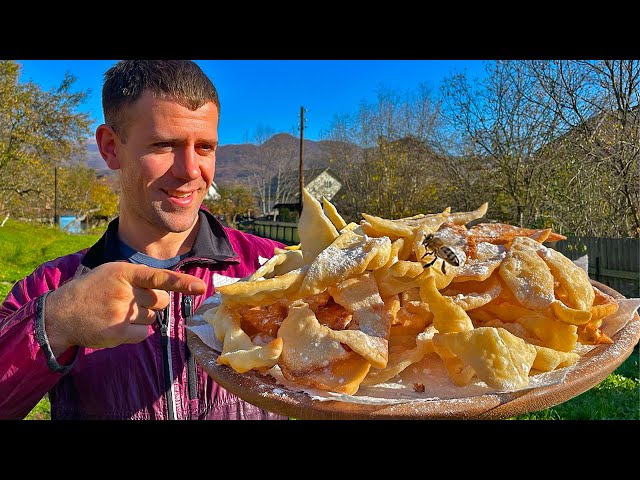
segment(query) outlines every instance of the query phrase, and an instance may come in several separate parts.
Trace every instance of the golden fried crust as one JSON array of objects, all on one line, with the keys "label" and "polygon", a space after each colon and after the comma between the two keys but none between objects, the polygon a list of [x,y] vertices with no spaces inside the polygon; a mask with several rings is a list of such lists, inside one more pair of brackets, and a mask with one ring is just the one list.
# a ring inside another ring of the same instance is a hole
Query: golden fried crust
[{"label": "golden fried crust", "polygon": [[499,274],[505,284],[513,294],[521,305],[532,310],[541,311],[549,308],[554,300],[554,278],[547,264],[538,256],[535,248],[531,244],[526,237],[515,237],[509,250],[499,269]]},{"label": "golden fried crust", "polygon": [[[549,229],[528,229],[500,223],[480,224],[468,229],[465,224],[486,214],[487,204],[472,212],[451,213],[450,207],[437,214],[423,214],[392,220],[365,214],[360,225],[346,222],[326,198],[322,205],[305,191],[303,217],[299,223],[300,246],[274,250],[275,255],[249,277],[219,289],[222,305],[205,313],[219,340],[223,341],[223,351],[217,360],[241,372],[251,369],[263,371],[277,364],[285,378],[299,385],[346,394],[356,394],[361,385],[375,385],[392,379],[428,354],[437,362],[439,357],[453,385],[465,386],[475,377],[501,392],[527,387],[530,375],[573,365],[578,360],[577,343],[592,345],[613,342],[600,328],[605,318],[618,310],[618,300],[593,287],[585,271],[562,254],[542,244],[565,238]],[[434,233],[436,251],[427,250],[426,237]],[[445,265],[442,256],[459,260]]]},{"label": "golden fried crust", "polygon": [[312,197],[305,188],[303,191],[303,201],[304,207],[301,214],[298,225],[298,230],[302,252],[305,264],[311,263],[316,258],[318,254],[333,242],[339,235],[337,229],[328,217],[323,213],[322,206],[319,201]]},{"label": "golden fried crust", "polygon": [[318,389],[351,395],[356,393],[371,367],[371,364],[358,355],[352,352],[348,358],[334,362],[329,366],[313,371],[308,372],[303,375],[298,375],[290,370],[285,366],[281,368],[283,375],[289,380],[299,384]]},{"label": "golden fried crust", "polygon": [[[387,263],[391,250],[391,242],[387,237],[375,238],[361,238],[348,242],[345,248],[341,245],[332,244],[322,251],[311,264],[308,271],[300,285],[297,298],[301,298],[326,291],[328,287],[341,281],[362,273],[368,269],[373,270]],[[353,235],[352,231],[347,233],[343,236]],[[341,236],[336,242],[340,241]]]},{"label": "golden fried crust", "polygon": [[325,325],[321,325],[306,303],[297,300],[290,307],[290,312],[278,331],[278,338],[284,342],[279,364],[285,378],[316,388],[351,394],[355,393],[373,363],[382,368],[387,364],[388,344],[386,339],[370,336],[358,330],[349,330],[335,331]]},{"label": "golden fried crust", "polygon": [[312,310],[303,301],[295,301],[289,308],[288,316],[284,319],[278,332],[278,338],[283,339],[283,350],[279,363],[282,369],[288,371],[291,375],[302,376],[312,371],[328,366],[332,362],[348,358],[349,352],[335,335],[335,331],[326,326],[320,324]]},{"label": "golden fried crust", "polygon": [[538,255],[545,261],[552,273],[554,278],[563,288],[567,294],[567,306],[579,310],[586,311],[590,311],[594,302],[595,294],[587,273],[573,262],[558,251],[548,248],[543,248],[538,251]]},{"label": "golden fried crust", "polygon": [[277,336],[277,332],[284,318],[286,317],[288,310],[286,306],[280,303],[275,303],[267,306],[239,306],[237,310],[241,318],[241,327],[244,332],[252,338],[259,333],[267,335],[274,338]]},{"label": "golden fried crust", "polygon": [[549,242],[553,242],[566,239],[565,236],[553,232],[545,233],[546,229],[534,229],[524,228],[502,223],[477,224],[468,231],[468,236],[473,237],[476,242],[489,242],[497,245],[510,243],[516,236],[533,237],[537,237],[541,238],[546,235],[545,241]]},{"label": "golden fried crust", "polygon": [[281,299],[289,298],[297,292],[302,284],[309,266],[307,265],[283,275],[263,280],[245,281],[239,281],[228,285],[222,286],[217,289],[222,298],[222,302],[231,305],[245,305],[254,306],[269,305]]},{"label": "golden fried crust", "polygon": [[473,325],[471,320],[462,307],[458,306],[451,298],[442,295],[437,289],[434,277],[429,277],[420,288],[420,295],[422,300],[428,304],[433,316],[433,324],[437,331],[442,333],[467,331],[473,329]]},{"label": "golden fried crust", "polygon": [[534,346],[515,336],[503,328],[485,327],[480,327],[470,331],[436,334],[433,339],[434,346],[446,348],[474,370],[479,378],[492,387],[500,390],[517,389],[525,386],[529,383],[528,375],[537,353]]},{"label": "golden fried crust", "polygon": [[612,344],[613,340],[600,329],[602,322],[602,318],[597,320],[593,320],[577,327],[577,332],[578,340],[583,344],[593,345],[602,344]]},{"label": "golden fried crust", "polygon": [[277,363],[282,351],[283,343],[281,339],[277,338],[266,344],[261,346],[253,344],[250,338],[240,327],[241,321],[239,313],[225,305],[221,305],[217,308],[208,310],[204,315],[206,320],[213,326],[215,336],[223,343],[223,350],[217,359],[217,363],[230,366],[239,373],[243,373],[253,369],[265,371],[273,367]]},{"label": "golden fried crust", "polygon": [[579,360],[580,356],[576,353],[572,352],[563,352],[554,350],[550,348],[536,345],[533,346],[536,348],[536,357],[533,363],[532,368],[536,370],[546,372],[565,367],[575,364]]},{"label": "golden fried crust", "polygon": [[600,320],[605,318],[610,315],[612,315],[617,312],[618,308],[617,300],[613,297],[603,292],[597,288],[593,286],[594,296],[594,300],[591,309],[592,316],[591,321]]}]

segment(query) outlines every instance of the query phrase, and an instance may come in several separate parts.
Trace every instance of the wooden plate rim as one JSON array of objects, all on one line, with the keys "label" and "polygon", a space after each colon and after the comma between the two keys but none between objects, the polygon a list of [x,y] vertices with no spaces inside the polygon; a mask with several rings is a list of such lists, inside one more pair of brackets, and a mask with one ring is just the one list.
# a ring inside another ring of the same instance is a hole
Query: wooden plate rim
[{"label": "wooden plate rim", "polygon": [[[337,420],[378,419],[502,419],[548,408],[564,402],[588,390],[601,382],[627,359],[640,339],[640,317],[636,311],[633,318],[613,336],[614,344],[596,346],[580,359],[577,367],[570,370],[563,383],[511,393],[487,394],[461,399],[414,401],[390,405],[373,405],[334,401],[313,400],[305,392],[295,392],[277,385],[274,378],[254,371],[241,374],[227,366],[215,363],[218,353],[209,347],[193,332],[187,329],[187,343],[196,361],[220,386],[248,402],[270,411],[298,419],[333,419]],[[604,292],[616,298],[626,298],[614,289],[592,279],[592,284]],[[190,325],[197,325],[199,316],[194,318]]]}]

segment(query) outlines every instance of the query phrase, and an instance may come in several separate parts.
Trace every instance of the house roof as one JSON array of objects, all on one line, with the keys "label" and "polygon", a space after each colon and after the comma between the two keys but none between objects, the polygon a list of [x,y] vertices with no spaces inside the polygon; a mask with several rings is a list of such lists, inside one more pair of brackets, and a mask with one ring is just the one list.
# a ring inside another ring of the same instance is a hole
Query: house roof
[{"label": "house roof", "polygon": [[[582,123],[574,126],[567,131],[559,135],[536,150],[536,153],[547,149],[556,148],[565,139],[574,137],[580,134],[582,128],[588,127],[593,130],[598,130],[598,123],[607,116],[612,118],[616,118],[616,111],[606,110],[600,110],[589,117]],[[629,117],[628,121],[633,123],[638,121],[638,116],[640,113],[640,104],[636,104],[627,110]]]},{"label": "house roof", "polygon": [[[313,180],[326,171],[330,174],[337,179],[336,175],[327,167],[325,168],[307,169],[304,170],[304,179],[305,183],[311,183]],[[299,170],[293,170],[284,173],[281,177],[282,182],[293,183],[299,181]],[[271,180],[272,185],[277,182],[277,176],[273,176]]]},{"label": "house roof", "polygon": [[[299,171],[294,170],[283,173],[279,178],[281,192],[283,188],[290,190],[289,199],[295,200],[299,197]],[[329,167],[324,168],[308,169],[304,169],[304,182],[306,186],[322,174],[326,172],[338,181],[340,179],[333,173]],[[270,185],[271,191],[274,196],[278,186],[278,176],[272,176]]]},{"label": "house roof", "polygon": [[212,182],[205,196],[205,199],[210,200],[217,200],[221,197],[219,193],[218,188],[215,182]]}]

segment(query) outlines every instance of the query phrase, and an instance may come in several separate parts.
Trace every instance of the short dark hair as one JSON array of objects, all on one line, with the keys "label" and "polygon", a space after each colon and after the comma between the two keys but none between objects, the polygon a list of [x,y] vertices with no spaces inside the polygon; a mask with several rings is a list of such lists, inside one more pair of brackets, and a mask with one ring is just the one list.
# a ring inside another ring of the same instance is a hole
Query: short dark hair
[{"label": "short dark hair", "polygon": [[125,142],[127,129],[125,111],[127,106],[133,103],[141,96],[143,92],[148,91],[156,97],[173,100],[192,110],[199,108],[209,102],[213,102],[216,106],[220,115],[220,104],[217,91],[211,80],[194,61],[187,60],[121,60],[105,72],[102,93],[102,104],[105,121]]}]

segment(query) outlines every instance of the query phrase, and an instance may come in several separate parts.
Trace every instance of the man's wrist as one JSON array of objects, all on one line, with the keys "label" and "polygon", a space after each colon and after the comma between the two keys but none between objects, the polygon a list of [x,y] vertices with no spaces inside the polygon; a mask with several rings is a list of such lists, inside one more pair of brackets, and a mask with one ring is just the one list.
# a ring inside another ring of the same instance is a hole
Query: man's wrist
[{"label": "man's wrist", "polygon": [[77,355],[78,349],[76,348],[72,358],[67,365],[61,365],[57,360],[72,346],[64,342],[60,337],[56,335],[55,329],[50,328],[47,332],[46,320],[45,316],[47,299],[53,292],[47,292],[38,299],[36,314],[36,318],[35,327],[37,340],[44,352],[47,364],[51,370],[60,373],[66,373],[71,367],[74,362]]}]

